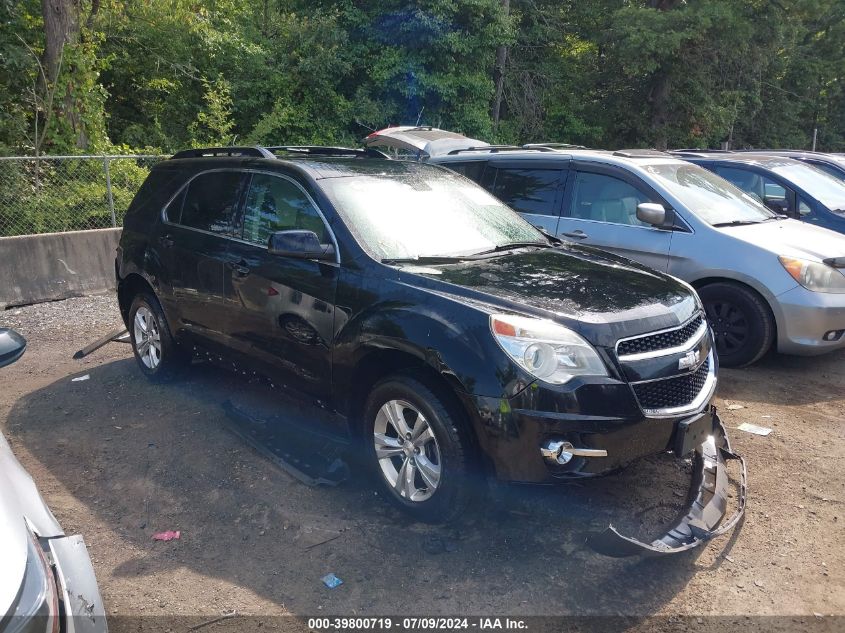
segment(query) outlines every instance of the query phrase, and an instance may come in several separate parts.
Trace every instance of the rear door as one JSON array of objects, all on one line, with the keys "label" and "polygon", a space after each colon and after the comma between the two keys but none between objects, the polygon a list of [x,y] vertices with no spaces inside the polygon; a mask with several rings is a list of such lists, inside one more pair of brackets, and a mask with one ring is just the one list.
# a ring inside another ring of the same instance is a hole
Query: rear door
[{"label": "rear door", "polygon": [[634,176],[623,170],[610,166],[576,162],[567,189],[563,213],[559,223],[557,235],[562,239],[606,249],[664,272],[667,268],[672,235],[671,230],[655,227],[641,222],[636,216],[637,204],[652,202],[662,204],[668,209],[667,203],[656,193]]},{"label": "rear door", "polygon": [[553,235],[557,233],[561,206],[568,168],[568,160],[544,161],[526,160],[492,161],[488,163],[483,175],[482,184],[495,196],[517,212],[533,225]]},{"label": "rear door", "polygon": [[224,344],[223,322],[225,314],[223,284],[232,220],[242,202],[246,183],[246,174],[237,170],[214,170],[196,175],[166,207],[164,219],[154,239],[168,278],[170,293],[166,299],[169,316],[176,329],[205,342]]},{"label": "rear door", "polygon": [[302,186],[292,178],[279,174],[255,172],[251,177],[242,214],[235,223],[235,238],[231,242],[225,269],[226,333],[231,345],[251,359],[256,360],[283,383],[320,400],[329,398],[331,391],[331,348],[334,330],[335,296],[339,268],[338,264],[274,255],[268,252],[269,236],[276,231],[296,229],[314,231],[322,243],[337,244],[318,207]]}]

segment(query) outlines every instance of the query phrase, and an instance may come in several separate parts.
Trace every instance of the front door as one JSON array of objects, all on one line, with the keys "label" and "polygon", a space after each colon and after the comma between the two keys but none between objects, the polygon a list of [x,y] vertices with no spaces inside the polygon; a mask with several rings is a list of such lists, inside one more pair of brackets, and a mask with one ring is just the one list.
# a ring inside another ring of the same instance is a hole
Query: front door
[{"label": "front door", "polygon": [[592,171],[587,167],[576,170],[566,197],[568,202],[558,224],[558,237],[571,242],[590,245],[608,250],[661,271],[667,270],[672,231],[642,223],[636,216],[637,206],[641,203],[654,202],[666,205],[665,202],[648,193],[645,189],[622,177],[601,171]]},{"label": "front door", "polygon": [[760,172],[742,167],[732,167],[718,166],[715,171],[720,176],[765,204],[773,212],[801,220],[805,219],[797,206],[797,196],[794,190]]},{"label": "front door", "polygon": [[186,188],[167,207],[165,220],[159,227],[154,240],[163,265],[165,284],[169,291],[163,298],[171,323],[178,330],[203,342],[221,344],[225,342],[223,331],[224,307],[224,274],[232,220],[245,192],[246,176],[242,171],[216,170],[198,175],[189,182]]},{"label": "front door", "polygon": [[231,241],[225,270],[226,332],[230,345],[261,364],[283,384],[320,400],[329,399],[331,392],[331,353],[334,330],[335,296],[339,268],[337,264],[269,254],[267,247],[270,235],[276,231],[295,229],[314,231],[322,243],[332,243],[332,236],[314,202],[301,186],[286,176],[253,172],[242,214],[235,224],[235,239]]}]

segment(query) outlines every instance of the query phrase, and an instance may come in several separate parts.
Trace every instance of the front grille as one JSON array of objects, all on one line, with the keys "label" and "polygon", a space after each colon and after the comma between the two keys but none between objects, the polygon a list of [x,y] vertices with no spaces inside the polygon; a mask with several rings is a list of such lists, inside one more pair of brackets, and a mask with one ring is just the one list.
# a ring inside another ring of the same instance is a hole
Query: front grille
[{"label": "front grille", "polygon": [[651,352],[680,346],[688,342],[702,324],[703,317],[699,314],[685,325],[677,329],[637,338],[620,341],[617,348],[617,355],[621,357],[636,354]]},{"label": "front grille", "polygon": [[686,406],[692,403],[702,390],[706,382],[710,366],[709,358],[694,372],[689,374],[652,382],[635,384],[632,385],[642,410],[660,410]]}]

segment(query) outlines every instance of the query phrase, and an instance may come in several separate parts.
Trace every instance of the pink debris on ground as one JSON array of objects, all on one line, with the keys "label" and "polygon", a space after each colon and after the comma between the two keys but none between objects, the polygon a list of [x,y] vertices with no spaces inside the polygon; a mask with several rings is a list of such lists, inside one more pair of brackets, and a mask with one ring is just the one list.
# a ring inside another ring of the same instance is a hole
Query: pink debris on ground
[{"label": "pink debris on ground", "polygon": [[181,531],[165,531],[163,532],[157,533],[152,536],[152,540],[163,541],[169,541],[179,539],[181,535]]}]

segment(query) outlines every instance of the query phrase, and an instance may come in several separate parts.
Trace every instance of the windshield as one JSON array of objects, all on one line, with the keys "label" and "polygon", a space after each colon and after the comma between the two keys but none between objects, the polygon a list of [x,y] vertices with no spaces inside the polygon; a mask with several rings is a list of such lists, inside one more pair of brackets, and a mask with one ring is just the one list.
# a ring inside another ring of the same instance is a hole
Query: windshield
[{"label": "windshield", "polygon": [[754,223],[774,217],[776,215],[754,197],[744,192],[723,178],[697,165],[686,163],[660,163],[644,166],[645,170],[654,177],[688,209],[702,220],[712,225],[732,223]]},{"label": "windshield", "polygon": [[845,211],[845,184],[841,181],[825,172],[811,165],[797,161],[789,160],[774,162],[765,164],[765,166],[805,191],[830,210],[837,211]]},{"label": "windshield", "polygon": [[392,177],[362,176],[323,179],[320,183],[358,241],[376,259],[411,259],[468,255],[516,243],[549,244],[542,234],[509,208],[478,186],[459,177],[432,170]]}]

